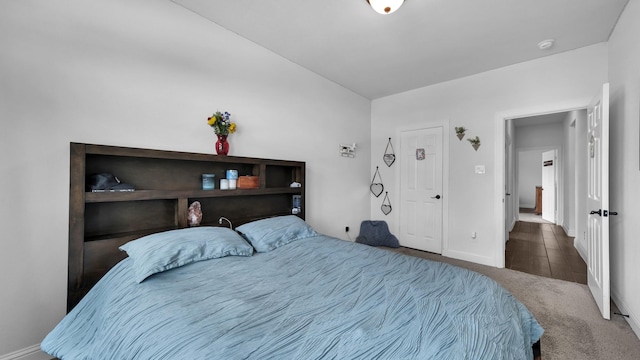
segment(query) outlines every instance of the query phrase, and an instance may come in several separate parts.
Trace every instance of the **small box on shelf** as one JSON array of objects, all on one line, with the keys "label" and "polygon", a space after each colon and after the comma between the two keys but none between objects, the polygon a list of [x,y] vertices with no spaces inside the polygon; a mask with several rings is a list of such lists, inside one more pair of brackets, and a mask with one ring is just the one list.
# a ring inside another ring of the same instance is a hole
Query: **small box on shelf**
[{"label": "small box on shelf", "polygon": [[237,187],[240,189],[247,189],[258,188],[259,186],[259,177],[257,176],[239,176],[237,182]]}]

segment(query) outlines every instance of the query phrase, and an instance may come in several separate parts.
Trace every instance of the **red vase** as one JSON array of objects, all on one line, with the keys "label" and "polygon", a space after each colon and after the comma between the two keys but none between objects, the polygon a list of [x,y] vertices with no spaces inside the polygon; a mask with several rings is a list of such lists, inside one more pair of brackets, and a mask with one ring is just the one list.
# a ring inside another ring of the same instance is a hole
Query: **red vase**
[{"label": "red vase", "polygon": [[227,155],[229,150],[229,144],[227,141],[227,135],[217,134],[218,139],[215,144],[216,148],[216,151],[218,155]]}]

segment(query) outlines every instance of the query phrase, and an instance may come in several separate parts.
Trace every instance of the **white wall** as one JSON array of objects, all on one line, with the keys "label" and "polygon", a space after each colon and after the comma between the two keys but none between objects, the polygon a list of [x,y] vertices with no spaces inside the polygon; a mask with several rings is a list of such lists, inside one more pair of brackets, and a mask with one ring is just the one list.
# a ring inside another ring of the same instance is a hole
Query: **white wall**
[{"label": "white wall", "polygon": [[[0,1],[0,117],[3,128],[0,132],[0,227],[2,231],[2,260],[0,264],[0,356],[18,357],[34,349],[65,313],[67,268],[69,163],[69,142],[81,142],[208,153],[214,153],[215,134],[206,124],[207,117],[217,110],[229,111],[238,125],[238,131],[230,137],[231,155],[290,159],[307,161],[307,220],[320,232],[345,238],[344,226],[354,229],[369,216],[370,101],[316,75],[168,1],[141,0],[75,1]],[[358,143],[356,158],[339,157],[338,144]]]},{"label": "white wall", "polygon": [[640,223],[637,218],[640,213],[640,140],[640,65],[640,0],[630,0],[610,38],[609,44],[610,116],[610,135],[612,140],[610,146],[610,210],[617,211],[620,215],[611,217],[610,223],[611,243],[610,261],[611,265],[611,291],[613,299],[623,312],[630,315],[630,322],[636,333],[640,336],[640,282],[638,278],[640,271],[638,259],[640,252]]},{"label": "white wall", "polygon": [[536,194],[536,186],[542,186],[542,150],[522,150],[517,153],[518,186],[519,207],[532,209],[535,208]]},{"label": "white wall", "polygon": [[553,147],[561,148],[563,141],[563,124],[559,123],[546,123],[536,125],[518,126],[516,127],[515,138],[516,147],[520,150],[539,149],[549,149]]},{"label": "white wall", "polygon": [[[387,138],[395,133],[398,128],[421,127],[429,121],[448,119],[451,125],[451,132],[448,136],[455,136],[453,129],[457,126],[466,126],[468,136],[480,136],[482,145],[476,153],[467,142],[451,140],[450,151],[449,191],[448,195],[450,221],[448,227],[449,238],[445,240],[443,255],[490,265],[504,266],[504,171],[504,119],[528,116],[585,107],[607,78],[607,45],[602,43],[591,46],[503,68],[374,100],[372,104],[372,153],[371,173],[380,160]],[[384,218],[379,209],[379,201],[372,197],[371,206],[371,218],[376,219],[385,219],[396,233],[399,220],[391,216]],[[387,169],[381,168],[386,188],[395,189],[395,171],[399,167],[395,166]],[[486,165],[486,175],[474,174],[475,165]],[[471,232],[477,232],[477,239],[470,238]],[[396,194],[389,193],[393,199]]]}]

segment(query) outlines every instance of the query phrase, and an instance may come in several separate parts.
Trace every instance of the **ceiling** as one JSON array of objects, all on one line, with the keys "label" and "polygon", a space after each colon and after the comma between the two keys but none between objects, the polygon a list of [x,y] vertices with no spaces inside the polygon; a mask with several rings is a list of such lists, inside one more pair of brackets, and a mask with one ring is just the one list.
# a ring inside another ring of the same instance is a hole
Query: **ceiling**
[{"label": "ceiling", "polygon": [[514,126],[518,127],[529,126],[536,126],[562,123],[567,116],[568,112],[561,112],[559,113],[555,113],[533,116],[513,119]]},{"label": "ceiling", "polygon": [[[399,10],[389,15],[381,15],[373,11],[364,0],[170,0],[175,3],[311,71],[369,99],[373,99],[462,77],[517,63],[606,41],[615,25],[628,0],[407,0]],[[537,43],[548,38],[556,39],[552,48],[545,50],[538,49]]]}]

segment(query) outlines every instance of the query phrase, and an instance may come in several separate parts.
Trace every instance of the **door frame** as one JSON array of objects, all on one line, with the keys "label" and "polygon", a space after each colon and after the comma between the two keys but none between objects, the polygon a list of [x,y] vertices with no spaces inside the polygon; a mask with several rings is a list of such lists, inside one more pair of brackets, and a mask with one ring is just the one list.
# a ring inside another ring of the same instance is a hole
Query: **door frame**
[{"label": "door frame", "polygon": [[[561,112],[568,112],[587,108],[590,102],[568,101],[567,102],[555,104],[546,104],[533,107],[506,111],[496,113],[495,118],[495,148],[494,152],[495,174],[494,191],[495,199],[494,206],[495,222],[494,224],[495,234],[504,234],[506,217],[505,198],[505,146],[506,122],[512,119],[550,114]],[[504,236],[496,236],[494,263],[497,268],[505,268],[505,250],[506,244]]]},{"label": "door frame", "polygon": [[[449,149],[450,139],[452,135],[450,131],[450,123],[447,118],[442,120],[427,121],[410,125],[399,127],[395,129],[395,137],[398,141],[397,148],[401,149],[401,134],[402,132],[426,129],[438,127],[442,127],[442,221],[442,255],[447,257],[448,251],[449,227],[449,159],[450,153]],[[399,205],[401,188],[400,171],[400,162],[396,159],[397,166],[394,171],[394,185],[393,189],[397,197],[397,203]],[[398,205],[398,211],[394,211],[394,232],[399,235],[400,231],[400,206]]]}]

